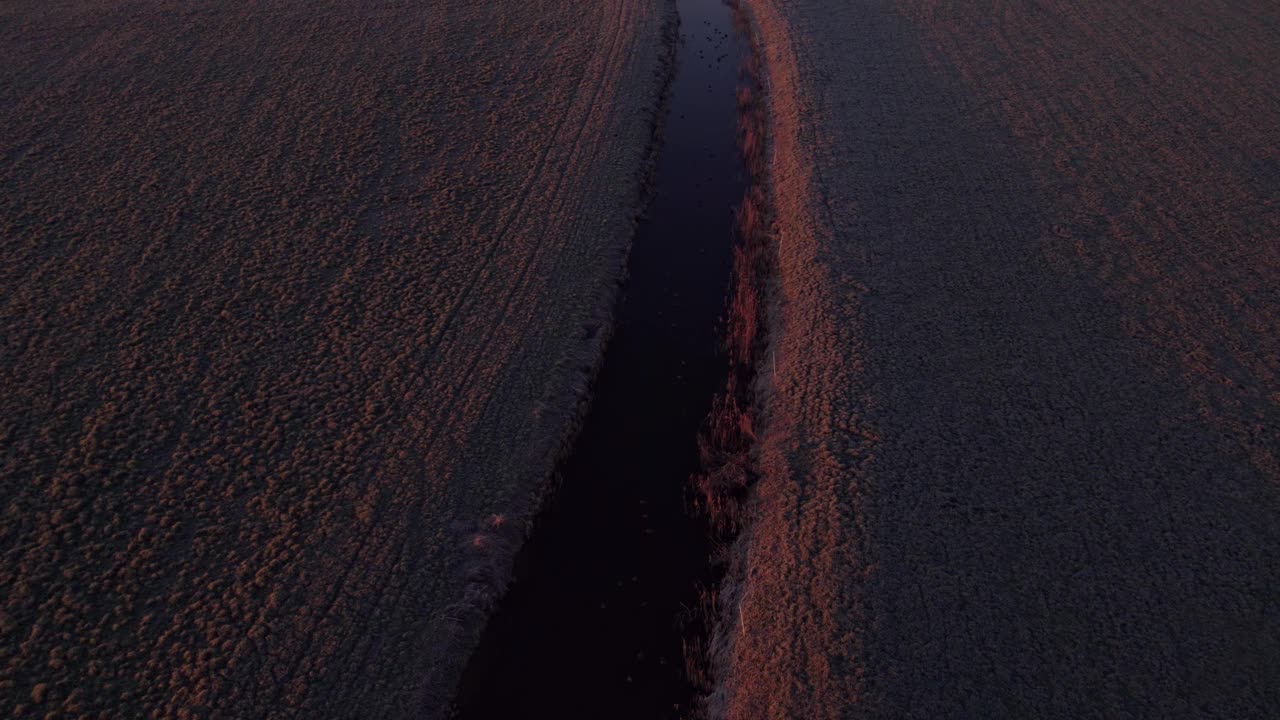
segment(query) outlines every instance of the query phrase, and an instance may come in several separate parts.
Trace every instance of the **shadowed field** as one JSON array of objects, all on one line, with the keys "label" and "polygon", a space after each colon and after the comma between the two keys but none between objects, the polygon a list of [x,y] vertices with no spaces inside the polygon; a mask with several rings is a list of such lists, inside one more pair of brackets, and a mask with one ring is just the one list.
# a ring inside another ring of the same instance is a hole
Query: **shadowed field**
[{"label": "shadowed field", "polygon": [[662,78],[664,1],[652,0],[473,2],[94,2],[7,2],[0,10],[0,462],[3,515],[0,532],[0,708],[21,715],[391,717],[429,715],[445,701],[547,474],[599,351],[633,221]]},{"label": "shadowed field", "polygon": [[1280,563],[1280,473],[1275,452],[1280,445],[1280,155],[1280,11],[1265,2],[829,2],[822,0],[746,0],[762,56],[771,119],[769,172],[778,243],[777,303],[769,329],[776,368],[757,383],[764,409],[755,488],[722,602],[712,714],[728,717],[1269,717],[1280,713]]}]

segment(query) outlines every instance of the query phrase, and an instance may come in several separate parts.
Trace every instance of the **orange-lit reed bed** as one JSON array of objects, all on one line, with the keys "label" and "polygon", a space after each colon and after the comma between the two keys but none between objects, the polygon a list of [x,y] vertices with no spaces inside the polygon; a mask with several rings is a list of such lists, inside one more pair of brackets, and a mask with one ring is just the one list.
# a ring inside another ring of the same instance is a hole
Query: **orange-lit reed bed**
[{"label": "orange-lit reed bed", "polygon": [[[724,346],[731,365],[725,387],[716,398],[698,443],[703,471],[692,479],[696,507],[708,520],[717,548],[713,561],[727,568],[734,539],[743,528],[746,503],[755,473],[753,454],[758,432],[756,390],[758,373],[765,369],[766,319],[770,302],[776,254],[769,204],[766,173],[767,119],[763,101],[758,52],[748,24],[736,0],[729,0],[737,31],[749,40],[749,50],[742,67],[740,84],[736,92],[739,115],[738,144],[749,178],[749,188],[735,214],[737,243],[733,251],[732,272]],[[725,633],[735,625],[733,603],[723,603],[719,586],[702,591],[700,612],[701,634],[686,638],[685,657],[688,676],[704,695],[698,715],[714,715],[710,701],[726,645]]]}]

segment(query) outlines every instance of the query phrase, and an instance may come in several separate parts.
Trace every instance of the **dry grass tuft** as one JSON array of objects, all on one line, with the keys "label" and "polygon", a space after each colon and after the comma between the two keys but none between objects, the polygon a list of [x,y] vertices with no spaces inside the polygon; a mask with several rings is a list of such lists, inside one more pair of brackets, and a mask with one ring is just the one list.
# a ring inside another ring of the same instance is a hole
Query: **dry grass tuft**
[{"label": "dry grass tuft", "polygon": [[[724,342],[731,365],[725,388],[718,394],[698,443],[703,471],[693,479],[697,508],[708,518],[717,541],[716,563],[726,565],[734,537],[743,529],[747,501],[756,473],[754,450],[758,437],[759,418],[757,397],[758,373],[767,342],[764,332],[773,292],[776,250],[770,212],[766,173],[767,126],[757,54],[754,42],[742,66],[740,84],[735,94],[739,113],[738,144],[750,178],[750,187],[734,215],[738,242],[733,251],[731,288],[728,303],[728,325]],[[714,690],[726,657],[725,626],[732,625],[736,604],[726,605],[720,588],[703,589],[697,611],[708,634],[685,639],[686,672],[692,683],[704,693],[700,715],[713,714]],[[736,2],[731,2],[739,32],[750,38],[751,32]]]}]

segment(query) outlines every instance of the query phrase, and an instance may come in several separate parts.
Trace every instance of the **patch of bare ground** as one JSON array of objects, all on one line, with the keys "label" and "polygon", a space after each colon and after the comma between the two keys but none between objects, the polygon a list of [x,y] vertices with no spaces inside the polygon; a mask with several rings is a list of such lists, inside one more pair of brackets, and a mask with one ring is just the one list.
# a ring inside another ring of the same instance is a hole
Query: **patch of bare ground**
[{"label": "patch of bare ground", "polygon": [[770,371],[756,381],[765,412],[756,426],[755,480],[722,597],[711,714],[720,717],[1269,717],[1280,713],[1280,564],[1280,482],[1275,453],[1280,444],[1280,245],[1280,94],[1280,12],[1262,2],[971,2],[746,0],[763,63],[770,122],[768,171],[777,244],[776,297],[767,330]]},{"label": "patch of bare ground", "polygon": [[15,716],[190,717],[429,717],[442,706],[491,603],[600,352],[640,193],[640,178],[663,81],[661,25],[670,5],[659,0],[386,3],[351,0],[252,3],[79,1],[5,3],[0,13],[0,385],[0,588],[0,707]]}]

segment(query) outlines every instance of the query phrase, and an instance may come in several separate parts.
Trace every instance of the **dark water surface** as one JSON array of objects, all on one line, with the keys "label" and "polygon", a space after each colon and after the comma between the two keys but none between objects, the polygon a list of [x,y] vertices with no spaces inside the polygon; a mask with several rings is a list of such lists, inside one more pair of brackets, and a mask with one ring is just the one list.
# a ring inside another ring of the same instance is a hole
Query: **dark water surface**
[{"label": "dark water surface", "polygon": [[629,259],[629,277],[616,313],[616,328],[595,387],[595,397],[571,456],[562,464],[563,482],[540,513],[533,534],[517,558],[515,580],[494,614],[463,677],[455,709],[456,718],[661,718],[682,716],[695,696],[684,670],[681,624],[696,605],[698,588],[713,581],[707,526],[690,513],[687,491],[690,476],[698,471],[697,434],[726,378],[729,361],[719,350],[734,241],[733,210],[743,197],[747,180],[736,144],[736,83],[745,47],[722,0],[679,0],[681,41],[649,217],[640,225]]}]

